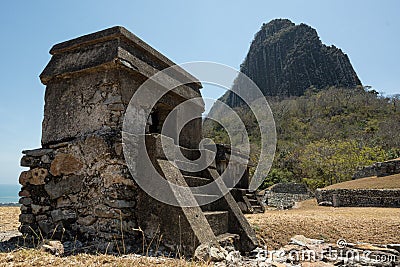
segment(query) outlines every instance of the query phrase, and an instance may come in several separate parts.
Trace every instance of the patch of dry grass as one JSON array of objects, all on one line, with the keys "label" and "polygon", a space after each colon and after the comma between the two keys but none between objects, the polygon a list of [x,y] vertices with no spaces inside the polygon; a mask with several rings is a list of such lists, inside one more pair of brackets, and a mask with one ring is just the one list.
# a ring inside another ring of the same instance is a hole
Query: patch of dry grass
[{"label": "patch of dry grass", "polygon": [[204,264],[196,262],[189,262],[182,259],[153,258],[149,257],[142,257],[138,258],[133,256],[120,257],[108,255],[99,255],[79,254],[74,256],[62,257],[55,256],[38,250],[30,249],[24,249],[10,253],[0,253],[0,267],[13,266],[19,267],[36,266],[50,266],[54,267],[71,266],[85,266],[89,267],[100,266],[163,266],[171,267],[180,266],[211,266],[208,264]]},{"label": "patch of dry grass", "polygon": [[289,242],[291,237],[297,234],[306,236],[312,238],[324,239],[329,242],[335,242],[339,239],[344,239],[348,242],[365,242],[381,244],[392,243],[400,243],[400,209],[392,208],[356,208],[350,207],[338,208],[318,206],[315,199],[300,202],[298,208],[290,210],[281,210],[267,211],[263,214],[257,214],[245,215],[256,230],[258,236],[268,247],[277,249]]},{"label": "patch of dry grass", "polygon": [[18,207],[0,207],[0,232],[11,231],[12,231],[18,230],[19,224],[20,226],[19,220],[20,208]]},{"label": "patch of dry grass", "polygon": [[358,179],[345,182],[331,185],[323,189],[400,189],[400,174],[396,174],[396,175],[387,176],[383,177],[375,177],[377,176],[371,177]]}]

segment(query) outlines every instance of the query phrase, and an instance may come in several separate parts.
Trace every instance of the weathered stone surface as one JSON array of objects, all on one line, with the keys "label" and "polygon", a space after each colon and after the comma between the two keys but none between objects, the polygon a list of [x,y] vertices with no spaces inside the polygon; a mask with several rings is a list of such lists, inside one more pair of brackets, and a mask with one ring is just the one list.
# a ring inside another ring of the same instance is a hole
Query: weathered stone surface
[{"label": "weathered stone surface", "polygon": [[51,159],[50,159],[49,155],[43,155],[41,158],[41,162],[45,164],[50,164],[51,163]]},{"label": "weathered stone surface", "polygon": [[68,154],[60,153],[55,156],[55,157],[52,163],[51,162],[50,173],[55,176],[56,176],[72,174],[76,174],[82,169],[83,165],[79,160],[72,155]]},{"label": "weathered stone surface", "polygon": [[45,189],[51,199],[56,199],[64,195],[76,193],[82,190],[82,177],[78,176],[69,176],[62,178],[58,183],[53,180],[49,182],[45,185]]},{"label": "weathered stone surface", "polygon": [[20,164],[23,167],[33,167],[31,168],[39,167],[40,165],[40,158],[38,158],[24,155],[21,159]]},{"label": "weathered stone surface", "polygon": [[279,183],[270,187],[265,191],[264,200],[265,204],[271,207],[275,207],[279,209],[285,209],[292,208],[296,202],[299,202],[313,197],[313,194],[311,190],[307,188],[306,184],[294,183]]},{"label": "weathered stone surface", "polygon": [[28,156],[37,157],[41,157],[45,155],[49,154],[53,152],[53,149],[48,149],[38,148],[40,149],[26,150],[22,151],[22,153]]},{"label": "weathered stone surface", "polygon": [[97,218],[93,216],[89,215],[90,216],[83,217],[79,217],[79,220],[78,218],[77,223],[81,225],[88,226],[92,225],[96,222]]},{"label": "weathered stone surface", "polygon": [[[334,46],[327,46],[322,43],[315,29],[303,24],[297,25],[286,19],[277,19],[265,24],[263,24],[259,32],[257,32],[252,42],[248,53],[243,63],[241,64],[240,71],[252,79],[266,96],[299,96],[304,94],[305,90],[311,86],[320,89],[331,86],[335,86],[352,88],[362,84],[354,70],[347,55]],[[224,102],[233,107],[242,104],[239,98],[230,91],[229,91],[220,99]],[[240,81],[234,81],[233,90],[240,90]]]},{"label": "weathered stone surface", "polygon": [[31,197],[31,194],[28,190],[24,189],[25,190],[21,190],[19,193],[19,196],[22,197]]},{"label": "weathered stone surface", "polygon": [[51,211],[51,215],[54,222],[57,222],[63,220],[76,219],[76,214],[74,211],[68,210],[62,210],[59,209]]},{"label": "weathered stone surface", "polygon": [[28,182],[31,178],[32,176],[31,171],[22,171],[19,177],[19,182],[22,186],[26,186]]},{"label": "weathered stone surface", "polygon": [[20,222],[22,223],[31,224],[35,222],[35,216],[32,214],[20,214],[19,219]]},{"label": "weathered stone surface", "polygon": [[23,204],[20,208],[21,213],[24,213],[25,214],[29,212],[30,208],[30,207],[24,205]]},{"label": "weathered stone surface", "polygon": [[124,185],[129,186],[134,186],[134,181],[130,178],[128,178],[126,174],[123,173],[126,172],[126,167],[124,168],[123,166],[117,165],[110,165],[108,166],[107,166],[103,173],[101,175],[102,178],[104,183],[104,188],[108,188],[116,184]]},{"label": "weathered stone surface", "polygon": [[122,103],[122,97],[119,95],[109,95],[105,101],[104,100],[104,104],[115,104]]},{"label": "weathered stone surface", "polygon": [[107,106],[109,110],[116,111],[124,111],[125,109],[124,105],[121,103],[119,104],[110,104]]},{"label": "weathered stone surface", "polygon": [[42,215],[36,215],[35,217],[37,222],[43,221],[48,219],[47,215],[46,215],[40,214]]},{"label": "weathered stone surface", "polygon": [[27,197],[23,197],[19,199],[19,203],[23,205],[28,206],[32,204],[32,199]]},{"label": "weathered stone surface", "polygon": [[44,168],[36,168],[31,170],[31,177],[28,181],[30,184],[35,185],[43,185],[45,184],[45,180],[48,175],[48,170]]},{"label": "weathered stone surface", "polygon": [[122,208],[133,208],[135,206],[135,202],[134,201],[118,200],[112,200],[106,199],[105,202],[106,205],[113,208],[117,208],[121,209]]},{"label": "weathered stone surface", "polygon": [[40,229],[41,230],[43,235],[46,236],[53,234],[54,232],[55,225],[54,224],[51,220],[48,220],[47,218],[43,220],[38,220],[38,225]]},{"label": "weathered stone surface", "polygon": [[115,210],[102,204],[98,205],[94,208],[94,215],[95,215],[102,218],[120,218],[121,214],[120,214]]},{"label": "weathered stone surface", "polygon": [[218,245],[212,244],[207,243],[209,244],[202,244],[196,248],[195,252],[194,257],[198,260],[206,262],[212,261],[215,262],[219,262],[224,260],[228,256],[228,252],[223,248]]},{"label": "weathered stone surface", "polygon": [[31,206],[32,210],[32,213],[36,215],[39,214],[41,214],[49,210],[50,210],[50,206],[44,206],[32,204]]},{"label": "weathered stone surface", "polygon": [[74,204],[72,202],[69,198],[63,197],[61,197],[57,199],[57,203],[56,206],[57,208],[70,207]]}]

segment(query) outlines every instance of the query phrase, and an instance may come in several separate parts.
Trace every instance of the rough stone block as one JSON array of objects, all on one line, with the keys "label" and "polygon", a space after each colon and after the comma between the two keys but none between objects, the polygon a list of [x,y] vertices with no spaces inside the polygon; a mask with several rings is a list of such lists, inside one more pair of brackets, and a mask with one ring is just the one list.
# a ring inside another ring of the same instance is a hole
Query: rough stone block
[{"label": "rough stone block", "polygon": [[31,194],[28,190],[24,189],[25,190],[21,190],[19,193],[19,196],[22,197],[31,197]]},{"label": "rough stone block", "polygon": [[104,185],[105,188],[109,188],[114,185],[118,185],[135,186],[134,180],[130,178],[126,173],[127,167],[126,167],[119,165],[110,165],[106,167],[106,168],[101,174],[101,175]]},{"label": "rough stone block", "polygon": [[31,170],[31,177],[28,181],[30,184],[35,185],[43,185],[45,184],[45,180],[48,175],[48,170],[44,168],[36,168]]},{"label": "rough stone block", "polygon": [[62,178],[59,182],[55,182],[54,180],[51,181],[45,185],[45,190],[50,197],[52,199],[56,199],[64,195],[71,194],[79,192],[82,188],[82,177],[73,175],[73,176],[66,177]]},{"label": "rough stone block", "polygon": [[32,204],[31,206],[32,210],[32,213],[36,215],[41,214],[42,214],[47,211],[50,210],[50,206],[44,206]]},{"label": "rough stone block", "polygon": [[22,186],[26,186],[29,180],[31,179],[32,175],[30,171],[22,171],[19,177],[19,182]]},{"label": "rough stone block", "polygon": [[76,174],[82,169],[83,165],[79,160],[72,155],[70,154],[58,153],[55,157],[51,165],[50,169],[50,173],[55,176],[74,174]]},{"label": "rough stone block", "polygon": [[28,206],[32,204],[32,199],[27,197],[23,197],[19,199],[19,203],[23,205]]},{"label": "rough stone block", "polygon": [[64,220],[76,219],[77,217],[76,213],[74,211],[68,210],[64,210],[56,209],[58,210],[54,210],[51,212],[51,216],[54,222],[56,222]]},{"label": "rough stone block", "polygon": [[93,216],[89,216],[91,215],[84,217],[79,217],[77,221],[77,223],[81,225],[88,226],[92,225],[96,222],[97,218]]},{"label": "rough stone block", "polygon": [[40,149],[26,150],[22,151],[22,153],[28,156],[35,157],[41,157],[45,155],[49,154],[53,152],[53,149],[48,149],[38,148]]},{"label": "rough stone block", "polygon": [[20,165],[23,167],[29,167],[33,168],[41,166],[40,165],[40,158],[37,158],[25,155],[21,158]]},{"label": "rough stone block", "polygon": [[23,223],[27,224],[31,224],[35,222],[35,216],[32,214],[20,214],[19,219],[20,222]]},{"label": "rough stone block", "polygon": [[38,225],[40,229],[45,236],[47,236],[53,233],[54,231],[55,226],[53,222],[50,220],[45,219],[47,220],[42,220],[38,221]]}]

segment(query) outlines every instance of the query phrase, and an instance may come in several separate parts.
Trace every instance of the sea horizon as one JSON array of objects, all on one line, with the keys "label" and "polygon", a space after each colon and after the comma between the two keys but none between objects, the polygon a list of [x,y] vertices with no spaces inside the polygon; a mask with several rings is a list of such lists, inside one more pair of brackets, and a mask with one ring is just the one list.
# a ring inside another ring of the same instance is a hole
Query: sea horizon
[{"label": "sea horizon", "polygon": [[21,186],[18,184],[0,184],[0,204],[18,203],[19,199],[19,197],[18,193],[20,190]]}]

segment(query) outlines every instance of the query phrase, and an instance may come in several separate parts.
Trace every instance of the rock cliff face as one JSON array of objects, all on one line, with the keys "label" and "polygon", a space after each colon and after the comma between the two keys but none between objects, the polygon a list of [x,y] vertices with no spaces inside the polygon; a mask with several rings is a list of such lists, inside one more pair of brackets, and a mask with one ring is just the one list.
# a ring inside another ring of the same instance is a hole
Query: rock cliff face
[{"label": "rock cliff face", "polygon": [[[342,52],[342,50],[333,46],[327,46],[322,43],[315,29],[304,24],[296,25],[289,20],[285,19],[277,19],[263,25],[253,40],[248,53],[239,70],[251,78],[259,87],[265,96],[299,96],[304,94],[305,90],[311,86],[320,89],[329,86],[347,87],[350,88],[362,85],[353,68],[347,55]],[[223,101],[231,106],[236,106],[240,104],[240,101],[234,94],[227,92],[222,98]],[[236,81],[233,86],[237,87],[240,82]]]}]

